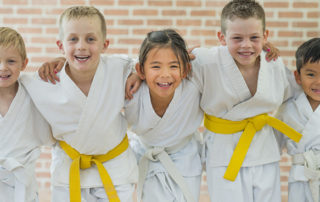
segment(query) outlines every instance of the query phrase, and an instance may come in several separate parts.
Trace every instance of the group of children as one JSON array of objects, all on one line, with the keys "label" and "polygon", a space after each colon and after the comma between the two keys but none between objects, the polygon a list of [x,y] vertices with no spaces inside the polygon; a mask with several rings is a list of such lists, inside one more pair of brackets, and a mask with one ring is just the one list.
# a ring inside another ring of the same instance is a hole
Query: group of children
[{"label": "group of children", "polygon": [[[268,31],[265,27],[264,9],[254,0],[232,0],[223,8],[221,18],[221,30],[217,33],[222,46],[210,48],[196,48],[192,52],[196,59],[191,60],[184,40],[175,30],[167,29],[148,33],[140,48],[138,61],[122,55],[100,55],[107,49],[109,42],[106,38],[106,24],[103,16],[95,7],[77,6],[66,9],[60,17],[58,47],[66,58],[61,71],[47,66],[41,68],[42,78],[36,73],[19,75],[28,63],[22,38],[16,31],[5,27],[0,28],[0,123],[1,127],[0,158],[0,201],[38,201],[34,172],[35,162],[39,155],[39,145],[52,145],[52,201],[111,201],[133,202],[133,192],[137,188],[137,201],[196,202],[199,198],[202,170],[206,170],[209,195],[212,202],[276,202],[281,200],[279,160],[282,148],[286,146],[289,154],[294,156],[289,178],[289,202],[319,202],[320,157],[319,126],[320,114],[318,107],[320,100],[320,38],[312,39],[300,46],[296,53],[297,69],[294,74],[286,68],[281,59],[273,60],[262,49],[268,39]],[[206,128],[201,142],[197,131],[203,120]],[[131,100],[125,100],[125,95],[130,94],[127,86],[132,86],[136,89]],[[60,78],[56,84],[43,82],[51,76]],[[127,127],[137,135],[128,140]],[[278,109],[277,119],[270,115]]]}]

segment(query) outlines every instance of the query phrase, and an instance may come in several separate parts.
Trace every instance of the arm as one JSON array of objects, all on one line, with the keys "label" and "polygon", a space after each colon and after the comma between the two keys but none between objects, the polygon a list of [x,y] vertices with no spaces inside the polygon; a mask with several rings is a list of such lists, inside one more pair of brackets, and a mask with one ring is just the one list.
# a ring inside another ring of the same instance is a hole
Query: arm
[{"label": "arm", "polygon": [[263,46],[263,50],[267,52],[266,56],[266,60],[269,62],[273,60],[275,60],[273,61],[277,60],[280,55],[280,53],[279,48],[278,50],[275,46],[274,47],[272,43],[268,42]]},{"label": "arm", "polygon": [[66,59],[63,57],[58,57],[49,62],[46,62],[39,68],[38,73],[41,79],[47,82],[48,82],[49,79],[53,84],[55,84],[57,80],[59,82],[60,80],[58,76],[56,74],[61,71]]}]

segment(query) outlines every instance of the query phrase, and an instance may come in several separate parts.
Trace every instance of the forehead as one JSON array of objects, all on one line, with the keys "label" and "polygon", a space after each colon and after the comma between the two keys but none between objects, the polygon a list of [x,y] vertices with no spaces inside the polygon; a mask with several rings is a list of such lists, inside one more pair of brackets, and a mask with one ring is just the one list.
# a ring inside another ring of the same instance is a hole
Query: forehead
[{"label": "forehead", "polygon": [[302,66],[301,70],[306,70],[304,71],[310,70],[318,72],[320,72],[320,61],[317,62],[313,63],[311,63],[309,62]]},{"label": "forehead", "polygon": [[62,27],[65,35],[70,34],[72,33],[75,34],[80,34],[91,33],[100,34],[102,33],[101,26],[100,18],[97,16],[92,16],[88,17],[84,17],[68,19],[65,18],[62,23]]},{"label": "forehead", "polygon": [[174,60],[178,60],[177,59],[176,55],[172,49],[173,48],[167,47],[157,47],[150,50],[147,56],[147,61],[151,62],[156,60],[159,61],[165,61],[170,60],[170,61]]},{"label": "forehead", "polygon": [[230,19],[226,20],[226,33],[233,34],[243,34],[262,33],[263,31],[263,29],[262,20],[253,17],[246,19],[235,17],[234,19]]},{"label": "forehead", "polygon": [[0,45],[0,56],[3,57],[10,57],[21,58],[20,53],[19,55],[19,50],[17,48],[10,46],[4,46]]}]

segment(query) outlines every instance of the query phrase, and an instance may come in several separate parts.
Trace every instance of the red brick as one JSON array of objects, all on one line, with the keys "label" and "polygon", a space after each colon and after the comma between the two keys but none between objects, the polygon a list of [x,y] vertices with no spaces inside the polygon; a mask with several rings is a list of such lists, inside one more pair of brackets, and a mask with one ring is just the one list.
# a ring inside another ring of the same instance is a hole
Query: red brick
[{"label": "red brick", "polygon": [[4,5],[27,5],[28,4],[28,0],[3,0],[2,3]]},{"label": "red brick", "polygon": [[187,20],[177,20],[177,25],[180,26],[201,26],[201,20],[191,20],[185,19]]},{"label": "red brick", "polygon": [[287,47],[289,44],[288,40],[279,40],[275,41],[273,39],[271,42],[274,46],[279,47]]},{"label": "red brick", "polygon": [[37,177],[46,178],[50,178],[51,177],[50,173],[46,172],[37,172],[36,175]]},{"label": "red brick", "polygon": [[57,20],[58,19],[52,18],[33,18],[32,20],[32,24],[39,24],[46,25],[50,24],[53,25],[51,24],[56,24]]},{"label": "red brick", "polygon": [[282,18],[299,18],[303,17],[303,13],[301,12],[295,12],[291,11],[293,12],[279,12],[279,17]]},{"label": "red brick", "polygon": [[212,17],[215,16],[215,11],[213,10],[192,10],[191,12],[191,16],[208,16]]},{"label": "red brick", "polygon": [[40,14],[42,13],[42,9],[28,8],[26,9],[19,9],[17,10],[17,14],[25,14],[29,15]]},{"label": "red brick", "polygon": [[58,26],[57,28],[47,28],[45,29],[45,33],[52,34],[54,34],[58,36],[59,30]]},{"label": "red brick", "polygon": [[153,30],[149,28],[150,29],[133,29],[133,31],[132,31],[134,35],[145,35],[151,31],[155,31]]},{"label": "red brick", "polygon": [[195,0],[178,0],[176,3],[177,6],[186,7],[201,7],[201,1]]},{"label": "red brick", "polygon": [[129,20],[118,20],[118,24],[121,25],[143,25],[143,20],[131,20],[127,19]]},{"label": "red brick", "polygon": [[154,10],[153,8],[153,10],[149,9],[136,9],[138,10],[133,10],[133,15],[140,16],[157,16],[158,14],[158,10]]},{"label": "red brick", "polygon": [[113,35],[128,35],[128,29],[111,29],[111,28],[107,30],[108,34]]},{"label": "red brick", "polygon": [[289,3],[287,2],[264,2],[264,8],[289,8]]},{"label": "red brick", "polygon": [[148,5],[149,6],[172,6],[172,1],[158,0],[149,0],[147,1]]},{"label": "red brick", "polygon": [[39,56],[34,56],[32,57],[30,62],[33,63],[43,63],[51,60],[52,58],[51,57]]},{"label": "red brick", "polygon": [[4,18],[3,19],[3,23],[6,24],[14,24],[12,25],[21,24],[26,24],[28,23],[28,19],[24,18],[20,18],[8,17],[8,18],[6,17]]},{"label": "red brick", "polygon": [[144,4],[144,1],[142,0],[133,0],[135,1],[129,0],[119,0],[118,4],[121,5],[133,6],[137,6],[141,5],[140,6]]},{"label": "red brick", "polygon": [[300,9],[305,8],[316,8],[320,5],[318,3],[314,2],[293,2],[293,8],[298,8]]},{"label": "red brick", "polygon": [[211,46],[216,46],[220,45],[220,44],[219,40],[209,39],[207,40],[205,40],[205,44]]},{"label": "red brick", "polygon": [[308,37],[320,37],[320,31],[308,31],[307,34]]},{"label": "red brick", "polygon": [[90,5],[97,7],[98,9],[100,8],[94,5],[104,5],[111,6],[115,5],[115,0],[90,0]]},{"label": "red brick", "polygon": [[60,0],[62,6],[63,5],[70,5],[68,6],[75,5],[85,5],[86,1],[84,0]]},{"label": "red brick", "polygon": [[314,28],[318,27],[318,22],[294,22],[292,23],[293,27],[306,28]]},{"label": "red brick", "polygon": [[13,13],[13,9],[11,8],[0,8],[0,13],[1,15],[6,14],[12,14]]},{"label": "red brick", "polygon": [[288,27],[288,22],[282,21],[267,21],[266,23],[266,27]]},{"label": "red brick", "polygon": [[128,44],[139,45],[142,43],[142,40],[138,39],[132,39],[134,38],[129,39],[131,38],[127,38],[125,39],[119,39],[118,42],[119,44],[123,44],[128,45]]},{"label": "red brick", "polygon": [[212,30],[206,30],[196,29],[198,30],[193,30],[191,31],[191,35],[196,36],[210,36],[215,37],[216,33],[216,31]]},{"label": "red brick", "polygon": [[29,34],[36,34],[34,33],[38,34],[42,34],[43,32],[42,33],[42,28],[38,27],[20,27],[17,29],[20,33]]},{"label": "red brick", "polygon": [[172,21],[173,20],[161,20],[156,19],[152,20],[147,20],[147,25],[152,25],[167,26],[171,26],[173,24]]},{"label": "red brick", "polygon": [[278,34],[279,37],[301,37],[303,36],[303,32],[291,31],[279,31]]},{"label": "red brick", "polygon": [[59,51],[58,47],[46,47],[45,50],[46,53],[51,53],[56,54],[60,53],[60,49]]},{"label": "red brick", "polygon": [[163,16],[184,16],[186,15],[186,11],[184,10],[163,10],[162,13]]},{"label": "red brick", "polygon": [[42,52],[42,48],[38,47],[32,47],[28,46],[26,47],[27,53],[27,54],[34,53],[41,53]]},{"label": "red brick", "polygon": [[220,20],[206,20],[205,23],[206,26],[216,26],[220,27]]},{"label": "red brick", "polygon": [[320,12],[308,12],[307,17],[310,18],[320,18]]},{"label": "red brick", "polygon": [[267,19],[268,21],[269,18],[273,18],[274,16],[274,12],[265,12],[265,16]]},{"label": "red brick", "polygon": [[[280,52],[281,56],[285,56],[294,57],[295,53],[295,50],[289,51],[285,50],[287,51],[281,51],[281,54]],[[288,168],[284,166],[283,168],[284,170],[282,171],[289,171],[290,167]]]},{"label": "red brick", "polygon": [[107,19],[108,19],[109,14],[110,15],[115,16],[128,16],[129,12],[129,10],[119,9],[105,9],[104,12],[105,15],[108,15],[104,17]]},{"label": "red brick", "polygon": [[57,21],[60,15],[61,14],[62,14],[65,9],[61,8],[54,8],[50,9],[46,9],[45,12],[46,14],[55,15],[57,16]]}]

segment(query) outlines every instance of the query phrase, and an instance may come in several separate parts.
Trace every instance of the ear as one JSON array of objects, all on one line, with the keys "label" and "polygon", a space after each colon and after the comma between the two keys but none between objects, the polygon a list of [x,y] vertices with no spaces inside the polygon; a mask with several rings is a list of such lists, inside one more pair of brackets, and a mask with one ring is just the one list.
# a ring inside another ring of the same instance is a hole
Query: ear
[{"label": "ear", "polygon": [[141,80],[145,80],[145,76],[143,72],[142,73],[140,63],[136,63],[135,68],[137,73]]},{"label": "ear", "polygon": [[221,31],[218,31],[217,34],[219,40],[222,45],[225,46],[227,45],[226,41],[225,36]]},{"label": "ear", "polygon": [[301,77],[300,73],[296,70],[294,72],[295,79],[297,83],[297,84],[301,85],[302,81],[301,83]]},{"label": "ear", "polygon": [[26,67],[28,63],[28,58],[26,58],[22,65],[21,70],[21,71],[25,70]]},{"label": "ear", "polygon": [[266,43],[269,35],[269,31],[270,30],[266,29],[263,35],[264,41],[264,43]]},{"label": "ear", "polygon": [[57,40],[56,43],[60,51],[64,54],[65,54],[65,53],[63,46],[63,42],[62,44],[61,40]]},{"label": "ear", "polygon": [[106,51],[108,47],[110,42],[109,39],[106,39],[104,43],[103,44],[103,48],[102,52],[105,52]]}]

